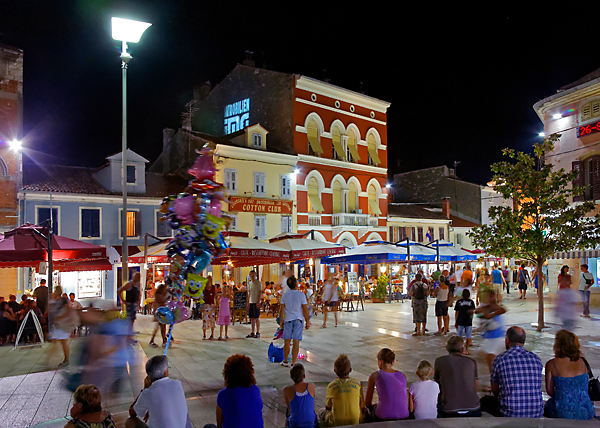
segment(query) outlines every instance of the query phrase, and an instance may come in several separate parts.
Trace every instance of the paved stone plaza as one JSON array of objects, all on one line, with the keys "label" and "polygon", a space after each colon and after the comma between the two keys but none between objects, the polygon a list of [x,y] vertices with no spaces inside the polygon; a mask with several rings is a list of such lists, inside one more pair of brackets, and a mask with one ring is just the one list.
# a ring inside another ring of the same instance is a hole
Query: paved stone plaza
[{"label": "paved stone plaza", "polygon": [[[340,312],[338,327],[334,329],[333,316],[328,319],[328,329],[320,329],[322,314],[313,320],[314,327],[305,332],[301,350],[308,357],[303,362],[307,372],[307,381],[317,384],[316,404],[319,410],[324,407],[324,397],[327,384],[334,379],[333,362],[340,353],[348,353],[353,365],[352,376],[364,382],[365,391],[369,374],[377,369],[376,353],[384,346],[396,350],[396,367],[406,375],[409,384],[417,380],[415,372],[419,359],[426,359],[433,363],[436,358],[447,353],[444,348],[447,337],[434,336],[414,337],[410,301],[402,303],[382,304],[365,304],[365,312]],[[202,340],[201,321],[190,320],[175,326],[176,343],[169,349],[171,376],[182,380],[187,397],[189,413],[194,426],[201,427],[206,423],[214,422],[216,395],[223,385],[221,374],[224,362],[229,355],[242,352],[252,358],[264,404],[265,427],[284,427],[285,408],[281,389],[290,383],[289,370],[267,360],[267,348],[277,327],[273,317],[262,317],[261,322],[261,339],[246,339],[250,326],[237,324],[229,329],[230,340],[223,342]],[[45,365],[48,344],[43,347],[24,347],[14,351],[8,346],[0,347],[0,427],[24,427],[58,419],[68,415],[72,393],[65,389],[65,380],[62,370],[48,370]],[[148,343],[153,324],[151,316],[139,316],[136,325],[139,343],[135,345],[136,363],[129,368],[130,377],[126,381],[119,394],[105,398],[106,406],[121,426],[127,415],[128,407],[142,387],[143,377],[143,365],[149,357],[161,353],[161,349],[150,347]],[[542,333],[535,332],[530,323],[537,320],[537,299],[519,300],[516,293],[504,300],[508,311],[506,317],[512,324],[524,327],[528,334],[526,348],[537,353],[544,363],[551,358],[554,333],[560,327],[554,323],[553,310],[549,303],[546,311],[549,328]],[[600,375],[600,311],[593,310],[592,319],[581,319],[577,331],[584,351],[595,371]],[[479,362],[480,387],[489,386],[489,373],[480,350],[481,338],[476,336],[471,356]],[[431,334],[438,329],[431,304],[427,323]],[[82,339],[73,339],[72,348],[76,350]],[[63,355],[56,354],[52,362],[55,367]],[[42,426],[64,426],[64,420]],[[444,426],[475,426],[475,425],[445,425]]]}]

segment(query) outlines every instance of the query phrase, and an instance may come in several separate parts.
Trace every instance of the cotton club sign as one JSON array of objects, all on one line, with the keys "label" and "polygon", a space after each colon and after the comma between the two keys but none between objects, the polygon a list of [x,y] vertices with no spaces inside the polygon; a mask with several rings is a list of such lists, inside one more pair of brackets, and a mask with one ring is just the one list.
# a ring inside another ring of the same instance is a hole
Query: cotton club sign
[{"label": "cotton club sign", "polygon": [[288,201],[264,199],[237,197],[229,197],[230,202],[229,205],[229,211],[265,213],[282,214],[292,214],[292,201]]}]

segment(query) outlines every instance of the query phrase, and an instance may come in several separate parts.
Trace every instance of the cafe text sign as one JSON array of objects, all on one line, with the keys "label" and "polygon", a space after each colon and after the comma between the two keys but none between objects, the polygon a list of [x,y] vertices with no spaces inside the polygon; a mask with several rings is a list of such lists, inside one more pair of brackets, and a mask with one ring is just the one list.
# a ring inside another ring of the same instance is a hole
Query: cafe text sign
[{"label": "cafe text sign", "polygon": [[263,199],[239,197],[230,196],[229,211],[264,213],[285,214],[292,214],[292,207],[293,201],[289,200],[277,200]]}]

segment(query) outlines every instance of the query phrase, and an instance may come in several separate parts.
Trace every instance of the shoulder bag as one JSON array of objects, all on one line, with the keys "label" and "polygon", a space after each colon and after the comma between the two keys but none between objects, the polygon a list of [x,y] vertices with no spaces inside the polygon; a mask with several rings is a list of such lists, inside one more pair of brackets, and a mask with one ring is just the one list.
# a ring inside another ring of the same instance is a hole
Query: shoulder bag
[{"label": "shoulder bag", "polygon": [[589,378],[588,389],[588,393],[591,401],[600,401],[600,382],[597,377],[594,377],[591,368],[586,359],[583,356],[582,358],[586,366]]}]

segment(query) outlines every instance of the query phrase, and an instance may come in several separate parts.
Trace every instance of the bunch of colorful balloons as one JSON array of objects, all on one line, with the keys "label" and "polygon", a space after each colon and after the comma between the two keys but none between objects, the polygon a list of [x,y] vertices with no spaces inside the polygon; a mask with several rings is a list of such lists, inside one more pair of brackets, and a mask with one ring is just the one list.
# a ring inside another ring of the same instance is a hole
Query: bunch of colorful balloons
[{"label": "bunch of colorful balloons", "polygon": [[173,298],[167,305],[157,309],[156,316],[158,321],[165,324],[171,324],[183,321],[189,317],[189,312],[182,302],[185,296],[203,303],[203,292],[209,278],[201,277],[201,272],[208,266],[213,258],[223,255],[228,247],[221,232],[230,224],[231,218],[221,211],[221,201],[228,202],[226,190],[223,185],[214,181],[216,169],[213,160],[213,151],[208,147],[204,147],[188,171],[193,177],[185,191],[176,195],[171,195],[164,198],[160,210],[163,215],[160,221],[167,221],[176,232],[173,239],[166,248],[170,261],[169,274],[166,282]]}]

